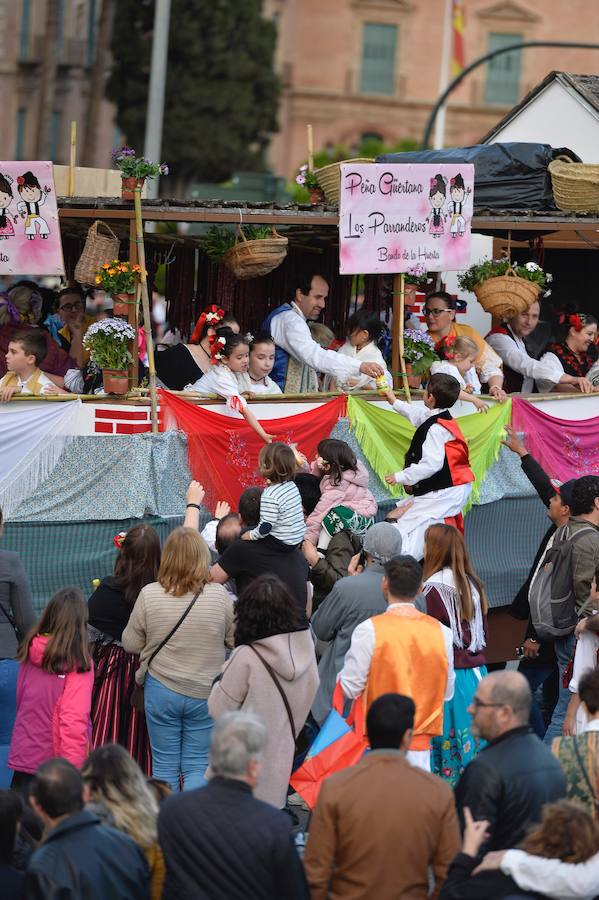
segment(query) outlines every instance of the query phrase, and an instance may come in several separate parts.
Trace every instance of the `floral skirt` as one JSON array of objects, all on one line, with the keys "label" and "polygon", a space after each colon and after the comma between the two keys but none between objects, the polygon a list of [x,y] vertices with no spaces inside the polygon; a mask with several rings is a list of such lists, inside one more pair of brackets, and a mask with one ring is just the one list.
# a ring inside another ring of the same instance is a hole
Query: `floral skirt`
[{"label": "floral skirt", "polygon": [[96,642],[93,646],[94,670],[94,682],[91,713],[92,723],[92,748],[109,743],[118,743],[125,747],[141,768],[145,775],[150,776],[152,768],[150,745],[144,712],[131,706],[130,700],[135,684],[135,674],[139,666],[139,656],[126,652],[120,644]]},{"label": "floral skirt", "polygon": [[487,673],[485,666],[468,669],[456,669],[454,697],[444,705],[443,734],[433,738],[431,752],[431,771],[440,776],[454,787],[468,764],[484,746],[485,742],[473,735],[471,729],[471,717],[467,711],[471,703],[479,682]]}]

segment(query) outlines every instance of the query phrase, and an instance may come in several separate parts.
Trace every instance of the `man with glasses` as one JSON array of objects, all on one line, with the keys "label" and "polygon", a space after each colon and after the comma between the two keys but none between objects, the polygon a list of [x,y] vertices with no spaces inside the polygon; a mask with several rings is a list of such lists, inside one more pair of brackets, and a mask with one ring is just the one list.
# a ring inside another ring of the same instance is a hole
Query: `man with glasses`
[{"label": "man with glasses", "polygon": [[489,839],[481,849],[481,855],[488,850],[497,850],[515,847],[523,839],[530,824],[540,821],[542,806],[566,796],[566,780],[559,763],[529,725],[532,696],[528,681],[518,672],[505,670],[491,673],[480,682],[468,711],[472,718],[473,731],[488,743],[475,759],[469,763],[456,787],[455,797],[462,828],[464,824],[464,808],[469,807],[475,820],[488,820]]},{"label": "man with glasses", "polygon": [[475,367],[479,378],[482,384],[487,384],[489,395],[500,401],[506,400],[506,395],[503,389],[503,377],[501,359],[475,329],[468,325],[456,323],[455,319],[457,307],[456,302],[452,296],[447,291],[436,291],[427,295],[423,310],[428,332],[436,345],[442,345],[446,338],[454,338],[460,336],[469,337],[478,346],[479,354],[475,362]]}]

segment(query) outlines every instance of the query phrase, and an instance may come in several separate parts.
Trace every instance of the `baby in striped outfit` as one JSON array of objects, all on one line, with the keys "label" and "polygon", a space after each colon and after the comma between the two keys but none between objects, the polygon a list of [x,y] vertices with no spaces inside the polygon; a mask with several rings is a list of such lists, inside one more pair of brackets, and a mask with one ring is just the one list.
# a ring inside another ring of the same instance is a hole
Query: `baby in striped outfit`
[{"label": "baby in striped outfit", "polygon": [[259,469],[267,484],[261,496],[260,511],[260,523],[252,530],[244,533],[243,538],[247,540],[260,540],[268,535],[288,546],[297,546],[302,543],[306,530],[300,493],[293,480],[297,469],[296,456],[291,447],[283,443],[276,442],[265,445],[261,450],[259,457]]}]

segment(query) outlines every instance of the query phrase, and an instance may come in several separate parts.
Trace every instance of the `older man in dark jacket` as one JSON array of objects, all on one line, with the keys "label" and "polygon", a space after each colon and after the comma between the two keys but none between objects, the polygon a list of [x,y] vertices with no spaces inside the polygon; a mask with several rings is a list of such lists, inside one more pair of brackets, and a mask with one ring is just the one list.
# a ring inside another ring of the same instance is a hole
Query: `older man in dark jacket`
[{"label": "older man in dark jacket", "polygon": [[206,787],[178,794],[167,799],[161,807],[158,824],[159,838],[167,869],[163,900],[308,900],[309,895],[303,870],[293,842],[290,819],[284,813],[253,797],[252,790],[258,782],[261,756],[268,737],[263,723],[254,715],[238,711],[223,714],[214,727],[210,752],[211,779]]},{"label": "older man in dark jacket", "polygon": [[540,821],[542,806],[566,796],[566,780],[560,765],[550,751],[534,733],[529,724],[532,696],[527,680],[520,673],[512,671],[498,671],[490,674],[479,683],[469,711],[473,720],[473,729],[489,743],[466,768],[456,787],[455,796],[462,827],[464,826],[464,808],[469,807],[475,820],[487,820],[489,824],[489,839],[481,849],[481,854],[487,851],[514,848],[523,839],[530,824]]},{"label": "older man in dark jacket", "polygon": [[25,884],[25,900],[106,900],[111,897],[120,900],[150,900],[150,875],[145,855],[138,845],[129,837],[116,829],[104,826],[96,816],[83,809],[83,782],[77,769],[64,759],[53,759],[42,765],[35,776],[30,789],[30,803],[47,828],[47,836],[43,844],[31,857],[27,870]]}]

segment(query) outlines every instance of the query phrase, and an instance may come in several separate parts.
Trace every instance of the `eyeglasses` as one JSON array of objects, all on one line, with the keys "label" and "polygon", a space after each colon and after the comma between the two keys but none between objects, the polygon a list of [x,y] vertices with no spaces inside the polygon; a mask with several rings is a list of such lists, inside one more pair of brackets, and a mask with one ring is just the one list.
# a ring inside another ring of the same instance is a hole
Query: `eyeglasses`
[{"label": "eyeglasses", "polygon": [[59,307],[59,310],[68,312],[79,311],[83,309],[83,304],[80,302],[76,302],[74,303],[67,303]]},{"label": "eyeglasses", "polygon": [[481,708],[494,707],[501,707],[506,704],[495,702],[485,702],[481,700],[475,696],[472,700],[473,706],[477,709]]},{"label": "eyeglasses", "polygon": [[425,317],[432,316],[436,318],[442,314],[451,311],[446,308],[435,309],[425,308],[424,313]]}]

